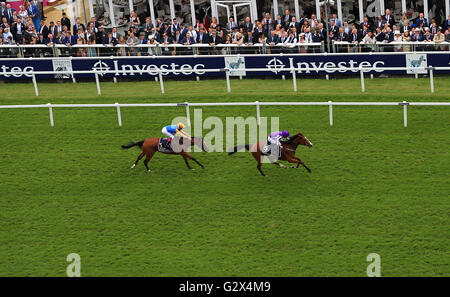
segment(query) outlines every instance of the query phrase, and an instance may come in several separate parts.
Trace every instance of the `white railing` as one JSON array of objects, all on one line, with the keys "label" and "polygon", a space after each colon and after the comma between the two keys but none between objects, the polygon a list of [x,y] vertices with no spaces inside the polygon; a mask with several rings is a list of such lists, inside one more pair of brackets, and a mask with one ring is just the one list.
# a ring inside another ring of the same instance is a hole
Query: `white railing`
[{"label": "white railing", "polygon": [[334,122],[333,115],[333,106],[403,106],[403,113],[404,119],[403,123],[404,127],[407,127],[407,106],[450,106],[450,102],[374,102],[334,102],[330,101],[324,102],[262,102],[256,101],[254,102],[225,102],[203,103],[190,103],[186,102],[182,103],[152,103],[130,104],[121,104],[117,103],[111,104],[50,104],[52,103],[36,105],[0,105],[0,109],[42,108],[49,108],[50,124],[53,128],[54,124],[53,108],[74,108],[97,107],[113,107],[117,109],[118,125],[122,127],[121,107],[185,107],[188,127],[191,123],[190,118],[190,107],[213,106],[255,106],[256,108],[257,122],[259,126],[261,124],[260,113],[260,106],[328,106],[329,110],[329,123],[332,127]]},{"label": "white railing", "polygon": [[[180,70],[160,69],[152,69],[147,71],[139,70],[106,70],[60,71],[8,71],[0,72],[0,76],[23,75],[31,77],[34,87],[36,96],[39,96],[38,86],[37,84],[36,75],[61,75],[66,74],[70,75],[75,83],[76,81],[73,75],[78,74],[93,74],[95,78],[98,95],[101,95],[100,81],[99,76],[106,74],[132,74],[157,73],[158,77],[155,76],[155,80],[160,82],[161,93],[165,94],[163,75],[178,72]],[[382,72],[385,71],[391,71],[426,70],[429,75],[430,81],[430,90],[433,94],[435,90],[434,83],[434,70],[450,71],[450,67],[435,67],[431,66],[425,67],[345,67],[313,68],[317,72],[333,72],[341,70],[351,71],[360,73],[361,87],[361,91],[365,93],[365,80],[364,73],[372,71]],[[228,93],[231,93],[230,74],[231,71],[254,72],[270,72],[274,74],[289,72],[292,74],[294,92],[298,92],[297,81],[297,73],[307,70],[303,68],[296,68],[293,64],[288,68],[283,68],[276,70],[268,68],[254,68],[232,69],[227,68],[207,69],[198,70],[204,73],[225,72],[227,88]],[[200,80],[199,75],[196,80]],[[415,78],[419,77],[416,73]],[[115,76],[113,81],[116,82]],[[326,77],[328,80],[328,73]],[[285,79],[284,75],[281,76]]]}]

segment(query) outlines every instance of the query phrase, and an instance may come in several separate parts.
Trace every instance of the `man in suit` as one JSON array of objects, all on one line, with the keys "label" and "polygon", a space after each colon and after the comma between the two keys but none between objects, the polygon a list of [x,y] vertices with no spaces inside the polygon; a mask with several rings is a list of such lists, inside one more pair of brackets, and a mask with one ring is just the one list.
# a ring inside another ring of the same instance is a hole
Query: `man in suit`
[{"label": "man in suit", "polygon": [[344,23],[343,27],[342,27],[344,31],[343,32],[348,35],[350,35],[352,30],[352,27],[347,23],[349,22],[344,22]]},{"label": "man in suit", "polygon": [[334,33],[335,36],[338,31],[339,27],[338,28],[335,24],[335,20],[331,20],[330,23],[329,31]]},{"label": "man in suit", "polygon": [[274,29],[274,22],[269,13],[267,13],[266,12],[265,17],[262,21],[263,28],[265,36],[268,36],[270,31]]},{"label": "man in suit", "polygon": [[[170,27],[170,34],[173,36],[175,36],[177,30],[181,31],[180,24],[179,26],[178,21],[175,17],[172,21],[172,25]],[[165,27],[163,26],[160,29]]]},{"label": "man in suit", "polygon": [[77,17],[74,26],[73,24],[73,28],[72,32],[79,32],[77,31],[81,28],[84,30],[82,31],[86,31],[86,30],[85,26],[81,23],[81,21],[79,17]]},{"label": "man in suit", "polygon": [[98,44],[102,44],[104,39],[107,38],[108,38],[108,34],[104,31],[102,26],[100,25],[98,28],[97,34],[95,35],[96,37],[96,43]]},{"label": "man in suit", "polygon": [[393,42],[394,38],[394,35],[390,28],[388,28],[390,27],[386,28],[386,32],[384,34],[384,42],[387,43]]},{"label": "man in suit", "polygon": [[361,37],[356,28],[355,27],[352,31],[351,35],[349,37],[349,41],[352,43],[359,43],[361,41]]},{"label": "man in suit", "polygon": [[415,23],[416,27],[420,27],[423,22],[423,27],[428,27],[428,22],[427,18],[425,18],[423,13],[420,13],[418,18],[417,18]]},{"label": "man in suit", "polygon": [[252,31],[247,31],[247,33],[244,37],[244,44],[249,45],[254,45],[252,44],[259,42],[255,38]]},{"label": "man in suit", "polygon": [[394,18],[391,14],[391,13],[390,9],[386,9],[385,14],[383,18],[385,22],[385,23],[390,24],[388,25],[392,28],[395,23],[396,23]]},{"label": "man in suit", "polygon": [[192,37],[190,32],[187,32],[185,37],[183,39],[181,43],[185,45],[189,45],[194,44],[196,43],[194,38]]},{"label": "man in suit", "polygon": [[282,26],[286,29],[287,29],[292,20],[292,16],[290,14],[289,10],[287,9],[286,8],[285,13],[282,18]]},{"label": "man in suit", "polygon": [[250,17],[246,17],[246,18],[243,24],[244,30],[245,32],[252,31],[253,31],[253,25],[250,19]]},{"label": "man in suit", "polygon": [[213,46],[218,45],[216,44],[221,44],[223,42],[221,38],[222,37],[217,36],[217,33],[215,29],[214,31],[213,29],[212,34],[210,38],[210,45]]},{"label": "man in suit", "polygon": [[49,33],[50,33],[54,36],[58,36],[58,32],[59,32],[56,25],[55,25],[54,21],[51,21],[49,27],[48,26]]},{"label": "man in suit", "polygon": [[15,23],[12,25],[11,32],[15,41],[20,44],[22,43],[22,36],[24,35],[25,31],[25,25],[21,22],[21,18],[17,18]]},{"label": "man in suit", "polygon": [[344,32],[344,28],[342,26],[340,29],[339,27],[338,33],[335,35],[336,41],[340,41],[345,42],[343,41],[348,41],[348,35]]},{"label": "man in suit", "polygon": [[267,37],[266,42],[268,45],[272,45],[272,46],[277,44],[278,42],[278,36],[274,30],[273,29]]},{"label": "man in suit", "polygon": [[338,28],[342,26],[342,22],[337,16],[337,14],[333,14],[331,18],[330,19],[330,24],[333,20],[335,25]]},{"label": "man in suit", "polygon": [[201,44],[209,44],[209,39],[208,35],[205,31],[203,27],[201,29],[200,27],[199,33],[197,35],[196,43]]},{"label": "man in suit", "polygon": [[106,45],[114,46],[117,45],[118,41],[112,36],[112,33],[108,33],[108,36],[103,40],[103,44]]},{"label": "man in suit", "polygon": [[69,18],[67,18],[67,16],[65,12],[62,13],[61,24],[63,27],[66,26],[69,32],[71,29],[71,22]]},{"label": "man in suit", "polygon": [[365,17],[364,17],[362,25],[361,23],[361,27],[362,27],[366,26],[368,31],[373,31],[373,25],[369,20],[367,16]]},{"label": "man in suit", "polygon": [[188,29],[183,25],[185,24],[180,24],[180,33],[183,38],[185,37],[187,32],[188,32]]},{"label": "man in suit", "polygon": [[49,32],[49,28],[45,24],[44,20],[41,20],[40,23],[40,29],[36,31],[39,32],[41,34],[43,34],[44,39],[47,39],[48,37]]},{"label": "man in suit", "polygon": [[92,22],[94,25],[94,27],[98,29],[100,26],[99,22],[97,21],[95,17],[91,17],[91,20],[88,25],[90,25]]},{"label": "man in suit", "polygon": [[6,3],[7,2],[1,2],[0,9],[0,16],[1,18],[6,17],[7,12]]},{"label": "man in suit", "polygon": [[5,15],[9,24],[11,25],[14,21],[14,15],[15,9],[10,7],[12,6],[9,4],[7,4],[6,7],[6,13]]},{"label": "man in suit", "polygon": [[443,27],[444,29],[444,31],[448,29],[450,29],[450,15],[449,15],[447,20],[445,22]]},{"label": "man in suit", "polygon": [[228,23],[226,25],[226,29],[228,33],[231,33],[234,28],[239,26],[237,24],[234,20],[233,17],[230,17]]},{"label": "man in suit", "polygon": [[410,32],[411,30],[411,26],[407,23],[409,22],[405,21],[403,26],[400,27],[400,31],[401,33],[405,33],[406,31]]},{"label": "man in suit", "polygon": [[375,23],[375,27],[378,28],[384,28],[386,22],[385,21],[382,16],[378,16],[377,19],[377,21]]}]

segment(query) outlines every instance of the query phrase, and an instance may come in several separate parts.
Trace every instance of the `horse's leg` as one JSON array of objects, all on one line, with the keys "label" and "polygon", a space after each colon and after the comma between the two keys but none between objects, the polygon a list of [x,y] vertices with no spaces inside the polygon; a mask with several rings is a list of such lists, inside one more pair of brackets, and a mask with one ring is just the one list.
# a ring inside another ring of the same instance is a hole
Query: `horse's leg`
[{"label": "horse's leg", "polygon": [[257,147],[256,150],[257,151],[252,152],[252,156],[254,157],[257,162],[257,168],[263,177],[264,176],[265,176],[261,168],[262,167],[262,163],[261,161],[262,157],[261,152]]},{"label": "horse's leg", "polygon": [[278,162],[272,162],[272,164],[276,165],[282,168],[286,168],[284,169],[289,168],[283,164],[282,164]]},{"label": "horse's leg", "polygon": [[135,167],[138,163],[139,161],[145,154],[143,151],[138,157],[137,159],[131,167],[131,169],[135,168]]},{"label": "horse's leg", "polygon": [[187,158],[188,157],[183,156],[183,158],[185,162],[186,166],[187,164],[188,169],[192,169],[192,168],[189,164]]},{"label": "horse's leg", "polygon": [[144,164],[148,172],[150,171],[149,166],[148,168],[148,163],[153,156],[155,152],[156,151],[150,151],[146,153],[146,158],[144,162]]},{"label": "horse's leg", "polygon": [[301,165],[310,173],[311,173],[311,170],[302,162],[300,158],[296,157],[294,157],[294,159],[297,163],[296,169],[297,168]]},{"label": "horse's leg", "polygon": [[[184,152],[183,152],[180,154],[184,157],[183,158],[187,158],[192,160],[198,164],[202,169],[205,169],[205,167],[193,157],[188,154]],[[187,164],[187,160],[185,159],[186,161]],[[189,168],[189,165],[188,166]]]}]

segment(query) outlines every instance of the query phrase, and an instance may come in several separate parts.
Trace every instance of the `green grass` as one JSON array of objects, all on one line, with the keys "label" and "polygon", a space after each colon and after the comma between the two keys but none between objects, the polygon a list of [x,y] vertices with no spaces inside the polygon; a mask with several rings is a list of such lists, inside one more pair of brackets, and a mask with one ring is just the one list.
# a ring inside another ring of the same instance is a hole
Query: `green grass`
[{"label": "green grass", "polygon": [[[48,109],[0,109],[0,276],[64,276],[67,267],[66,256],[70,253],[81,254],[81,276],[365,276],[369,252],[381,255],[381,272],[383,276],[450,276],[449,180],[450,166],[449,145],[450,111],[448,107],[409,107],[408,112],[409,126],[404,129],[402,107],[334,107],[334,127],[328,126],[328,107],[309,106],[289,107],[261,107],[261,116],[279,116],[282,129],[304,133],[314,144],[313,148],[298,148],[297,155],[313,170],[311,175],[303,169],[281,169],[269,164],[262,166],[268,177],[260,177],[250,153],[242,153],[231,157],[223,153],[193,153],[207,168],[188,171],[181,157],[157,154],[149,164],[153,172],[147,173],[141,163],[133,170],[128,169],[139,153],[138,149],[120,150],[120,144],[160,135],[160,128],[185,112],[184,108],[122,108],[123,127],[118,127],[115,108],[54,108],[55,127],[49,127]],[[166,95],[161,95],[158,82],[101,82],[102,95],[97,97],[95,83],[39,84],[40,97],[35,97],[32,84],[0,84],[0,104],[101,103],[268,101],[450,101],[450,77],[437,77],[435,94],[429,93],[429,79],[397,78],[366,80],[366,93],[361,94],[359,79],[331,80],[298,80],[299,94],[292,92],[292,80],[232,80],[232,94],[227,94],[224,80],[165,82]],[[203,117],[255,116],[255,107],[203,107]]]}]

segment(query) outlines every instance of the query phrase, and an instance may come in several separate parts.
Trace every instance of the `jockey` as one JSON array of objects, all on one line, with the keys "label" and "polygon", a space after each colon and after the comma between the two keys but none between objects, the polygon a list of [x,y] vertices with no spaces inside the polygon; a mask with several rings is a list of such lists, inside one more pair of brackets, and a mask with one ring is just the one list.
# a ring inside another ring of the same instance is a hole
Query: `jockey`
[{"label": "jockey", "polygon": [[167,136],[169,137],[169,143],[174,138],[177,133],[181,134],[182,136],[189,137],[187,134],[182,131],[182,129],[186,126],[181,122],[176,125],[169,125],[164,127],[161,132]]},{"label": "jockey", "polygon": [[281,148],[283,148],[280,141],[283,138],[287,139],[290,135],[291,134],[287,131],[279,131],[271,133],[268,137],[267,144],[270,145],[276,145],[280,147]]}]

